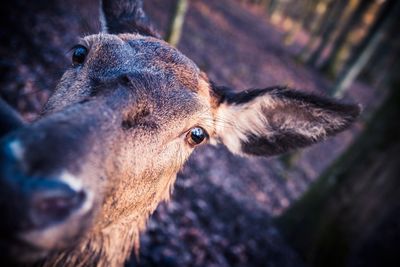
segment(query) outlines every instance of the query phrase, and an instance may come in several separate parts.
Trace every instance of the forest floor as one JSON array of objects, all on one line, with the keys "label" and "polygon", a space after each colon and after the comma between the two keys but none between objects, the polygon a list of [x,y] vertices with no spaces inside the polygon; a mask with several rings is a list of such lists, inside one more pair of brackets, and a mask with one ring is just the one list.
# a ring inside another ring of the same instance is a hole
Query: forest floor
[{"label": "forest floor", "polygon": [[[206,146],[196,151],[179,175],[171,201],[161,204],[149,222],[147,231],[142,234],[139,261],[136,265],[133,258],[130,265],[153,266],[303,266],[303,262],[284,240],[272,222],[273,218],[279,215],[301,196],[324,169],[348,146],[363,127],[361,121],[351,129],[323,143],[303,150],[297,154],[297,159],[289,171],[280,158],[242,158],[232,155],[222,146],[216,147]],[[332,83],[316,71],[296,61],[294,56],[305,42],[304,34],[299,34],[292,46],[286,47],[282,43],[283,31],[269,23],[261,9],[229,0],[191,1],[179,48],[203,69],[215,83],[241,90],[251,88],[262,88],[274,85],[286,85],[294,88],[322,93],[326,93]],[[65,49],[47,49],[41,58],[30,57],[36,52],[23,48],[23,41],[10,38],[8,45],[0,48],[2,78],[0,83],[3,87],[0,95],[15,106],[29,119],[35,118],[58,78],[66,61]],[[57,47],[65,47],[73,43],[75,37],[63,32],[86,33],[96,28],[96,23],[90,22],[82,29],[80,25],[81,21],[73,13],[77,7],[60,19],[53,17],[52,24],[44,17],[39,16],[42,9],[38,11],[34,23],[20,18],[29,31],[37,31],[41,34],[29,41],[32,49],[46,41]],[[171,17],[174,0],[146,0],[145,5],[147,11],[164,33]],[[345,96],[346,101],[360,103],[368,109],[376,98],[374,90],[362,83],[356,82]],[[93,7],[89,0],[78,6],[82,16],[97,17],[86,10]],[[19,49],[19,53],[6,59],[11,48]],[[49,30],[44,27],[51,24],[53,29]],[[2,37],[14,34],[5,32]]]}]

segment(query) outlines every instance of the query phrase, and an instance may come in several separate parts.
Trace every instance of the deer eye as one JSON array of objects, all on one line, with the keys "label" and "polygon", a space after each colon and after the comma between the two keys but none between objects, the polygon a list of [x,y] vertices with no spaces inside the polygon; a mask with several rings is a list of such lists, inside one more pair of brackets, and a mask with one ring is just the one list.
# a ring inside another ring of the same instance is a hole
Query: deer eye
[{"label": "deer eye", "polygon": [[78,46],[73,47],[72,62],[74,66],[82,65],[84,62],[88,52],[87,48],[81,45],[76,45]]},{"label": "deer eye", "polygon": [[186,137],[186,139],[189,144],[189,145],[194,146],[201,144],[208,136],[208,135],[204,129],[200,127],[193,127],[188,133]]}]

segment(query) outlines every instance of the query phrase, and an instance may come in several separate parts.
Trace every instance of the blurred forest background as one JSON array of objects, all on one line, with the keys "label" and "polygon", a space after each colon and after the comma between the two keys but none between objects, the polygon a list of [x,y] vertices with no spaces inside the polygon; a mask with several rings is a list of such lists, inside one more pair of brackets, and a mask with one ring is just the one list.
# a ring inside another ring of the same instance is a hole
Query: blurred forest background
[{"label": "blurred forest background", "polygon": [[[232,87],[240,90],[280,85],[311,91],[362,104],[364,112],[353,128],[319,145],[276,158],[240,158],[232,155],[222,147],[215,148],[210,146],[199,149],[179,175],[171,202],[162,204],[150,220],[148,230],[142,235],[139,262],[133,256],[129,266],[400,266],[398,243],[400,239],[400,88],[400,1],[387,0],[145,0],[145,9],[165,38],[198,64],[215,83]],[[34,120],[70,61],[68,51],[80,36],[99,32],[97,0],[47,1],[43,0],[31,1],[15,0],[0,8],[0,96],[20,111],[27,120]]]}]

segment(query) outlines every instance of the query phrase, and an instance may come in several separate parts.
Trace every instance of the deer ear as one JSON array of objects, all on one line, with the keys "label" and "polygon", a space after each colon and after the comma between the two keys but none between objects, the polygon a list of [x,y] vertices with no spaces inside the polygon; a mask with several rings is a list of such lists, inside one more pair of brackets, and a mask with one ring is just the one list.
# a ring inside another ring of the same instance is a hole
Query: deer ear
[{"label": "deer ear", "polygon": [[100,19],[103,32],[107,32],[112,34],[127,33],[138,33],[144,35],[151,36],[159,38],[158,33],[154,30],[145,13],[143,9],[143,0],[100,0],[101,5],[100,14]]},{"label": "deer ear", "polygon": [[2,137],[6,134],[14,130],[23,126],[24,125],[24,121],[16,111],[4,101],[0,98],[0,137]]},{"label": "deer ear", "polygon": [[226,88],[214,88],[215,95],[219,97],[219,106],[217,110],[216,127],[217,138],[229,148],[233,153],[266,156],[276,155],[293,149],[307,146],[322,140],[347,128],[360,113],[360,107],[356,105],[342,104],[330,99],[310,94],[284,88],[270,88],[259,90],[251,90],[238,93],[233,93]]}]

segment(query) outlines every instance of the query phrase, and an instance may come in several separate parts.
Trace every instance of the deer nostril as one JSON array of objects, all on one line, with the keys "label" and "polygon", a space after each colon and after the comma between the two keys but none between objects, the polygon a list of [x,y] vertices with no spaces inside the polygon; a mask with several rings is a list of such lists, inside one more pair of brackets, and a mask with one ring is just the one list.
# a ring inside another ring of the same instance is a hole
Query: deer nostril
[{"label": "deer nostril", "polygon": [[71,197],[72,196],[47,196],[42,198],[35,203],[36,209],[37,211],[48,214],[53,214],[57,216],[69,212],[71,208],[79,206],[79,205],[84,198],[84,194],[85,193],[81,192],[76,195]]},{"label": "deer nostril", "polygon": [[61,183],[58,184],[58,185],[43,189],[36,190],[32,193],[31,200],[32,210],[31,214],[32,220],[35,225],[39,227],[48,225],[63,220],[79,208],[85,200],[87,195],[82,191],[76,192],[67,186]]}]

